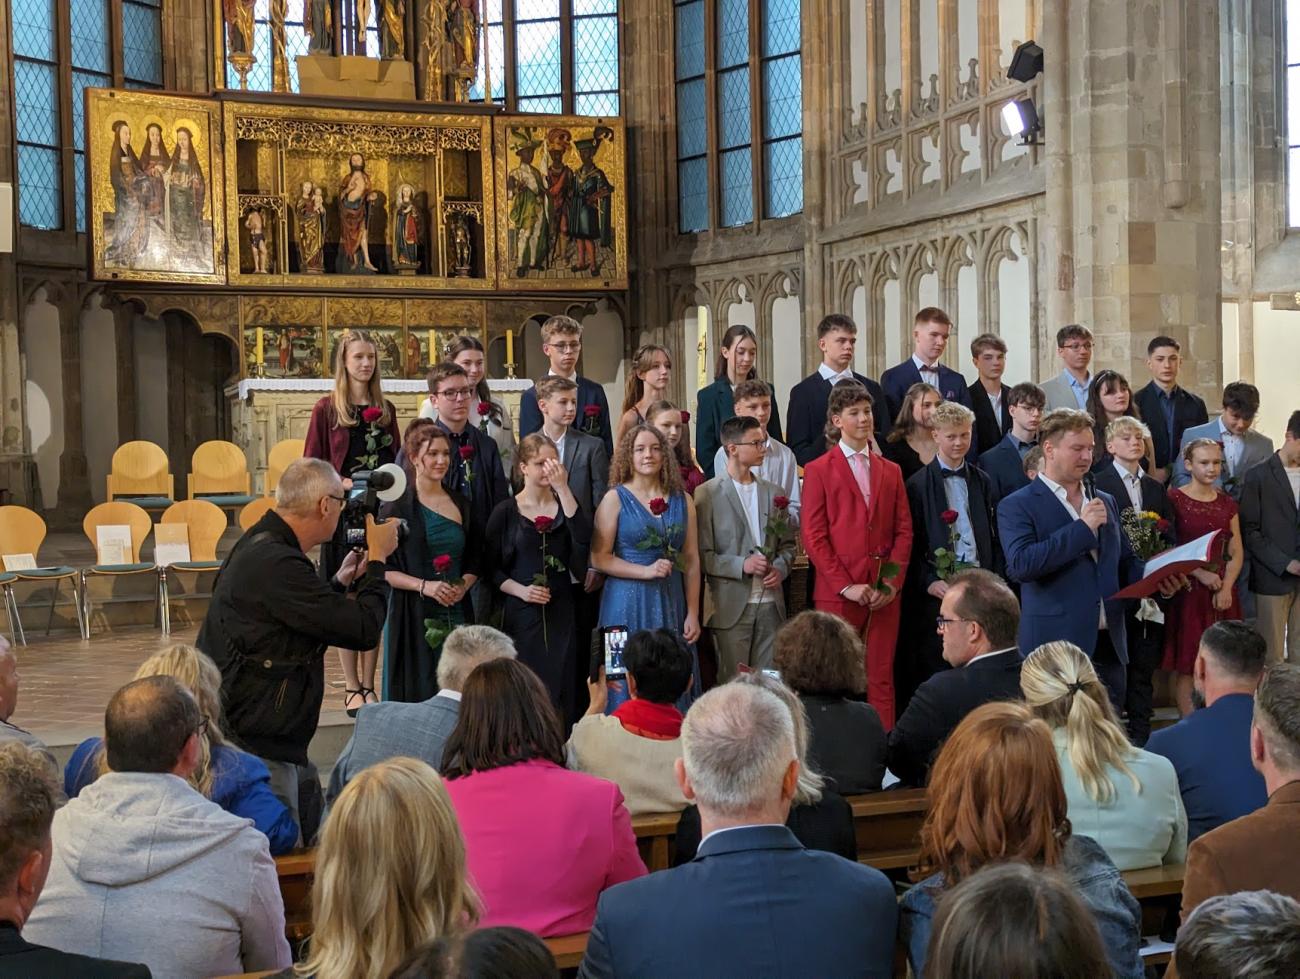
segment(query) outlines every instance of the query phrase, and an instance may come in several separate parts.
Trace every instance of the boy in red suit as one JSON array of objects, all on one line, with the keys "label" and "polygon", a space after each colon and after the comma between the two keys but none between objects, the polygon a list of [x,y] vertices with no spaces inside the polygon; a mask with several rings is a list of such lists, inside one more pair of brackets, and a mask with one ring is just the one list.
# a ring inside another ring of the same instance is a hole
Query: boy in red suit
[{"label": "boy in red suit", "polygon": [[869,701],[877,711],[886,730],[893,728],[895,713],[893,662],[900,621],[899,589],[905,577],[912,544],[912,523],[901,471],[897,465],[869,451],[873,425],[872,400],[866,389],[853,380],[837,382],[829,397],[827,436],[832,448],[805,467],[801,523],[804,548],[816,571],[814,607],[841,616],[864,636]]}]

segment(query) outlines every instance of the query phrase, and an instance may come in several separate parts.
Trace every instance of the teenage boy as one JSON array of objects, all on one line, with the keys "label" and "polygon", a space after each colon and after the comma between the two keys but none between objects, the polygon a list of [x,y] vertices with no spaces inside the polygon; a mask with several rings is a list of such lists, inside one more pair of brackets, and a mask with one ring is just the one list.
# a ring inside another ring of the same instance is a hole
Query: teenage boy
[{"label": "teenage boy", "polygon": [[893,662],[900,620],[898,596],[911,555],[912,525],[900,468],[896,464],[870,451],[873,426],[872,397],[864,387],[846,380],[832,389],[827,410],[828,430],[832,432],[833,448],[806,466],[801,524],[804,548],[816,573],[814,607],[841,616],[865,638],[869,702],[877,711],[886,730],[893,728],[895,713]]},{"label": "teenage boy", "polygon": [[[574,427],[583,432],[600,437],[608,456],[613,454],[609,405],[602,385],[577,374],[577,365],[581,352],[582,326],[570,316],[556,315],[546,320],[541,329],[542,351],[548,358],[550,366],[548,374],[567,378],[577,383],[577,417]],[[523,393],[520,409],[520,438],[542,429],[543,421],[534,386]]]},{"label": "teenage boy", "polygon": [[1258,628],[1268,643],[1268,661],[1274,663],[1285,660],[1300,666],[1300,411],[1294,411],[1288,420],[1283,444],[1275,455],[1245,474],[1240,502],[1240,526],[1252,569],[1251,587],[1258,600]]},{"label": "teenage boy", "polygon": [[470,501],[470,515],[478,527],[484,528],[495,506],[510,494],[496,442],[476,425],[468,424],[471,401],[478,398],[464,369],[454,363],[445,362],[434,365],[428,372],[427,381],[431,400],[437,412],[436,424],[449,434],[453,458],[443,481],[445,487],[462,495]]},{"label": "teenage boy", "polygon": [[1181,363],[1180,344],[1169,336],[1157,336],[1148,343],[1147,367],[1153,379],[1134,395],[1134,401],[1142,416],[1151,426],[1157,471],[1150,474],[1164,484],[1169,481],[1172,463],[1178,462],[1178,452],[1183,434],[1188,428],[1206,424],[1208,420],[1206,404],[1200,397],[1182,388],[1177,382]]},{"label": "teenage boy", "polygon": [[722,450],[726,455],[725,469],[697,489],[695,496],[701,560],[712,599],[712,613],[705,624],[710,630],[718,660],[718,682],[725,682],[734,676],[741,664],[755,670],[772,667],[774,635],[786,616],[781,584],[788,575],[795,555],[795,535],[793,528],[770,561],[760,550],[766,543],[766,529],[776,510],[774,501],[783,495],[780,486],[754,475],[770,445],[765,425],[751,415],[729,418],[721,427]]},{"label": "teenage boy", "polygon": [[[1140,466],[1146,452],[1146,440],[1151,435],[1146,425],[1132,416],[1123,416],[1110,423],[1105,431],[1106,449],[1112,462],[1094,473],[1095,488],[1114,496],[1120,513],[1131,508],[1144,512],[1153,512],[1172,524],[1172,513],[1163,484],[1143,473]],[[1163,616],[1151,614],[1151,606],[1128,601],[1125,613],[1128,654],[1124,707],[1127,730],[1131,741],[1140,748],[1150,736],[1153,704],[1153,673],[1161,661],[1164,633]],[[1164,536],[1166,547],[1174,543],[1172,531]]]},{"label": "teenage boy", "polygon": [[1253,467],[1268,460],[1274,451],[1272,440],[1252,428],[1261,402],[1259,392],[1254,385],[1239,381],[1227,384],[1223,391],[1221,415],[1213,421],[1184,430],[1174,470],[1173,484],[1180,488],[1192,480],[1182,456],[1182,447],[1197,438],[1209,438],[1223,445],[1223,463],[1221,475],[1215,485],[1239,501],[1245,473]]},{"label": "teenage boy", "polygon": [[[798,476],[798,463],[791,449],[776,439],[770,438],[762,462],[753,469],[754,475],[775,484],[790,501],[789,510],[791,518],[797,523],[801,503],[800,482]],[[772,408],[772,393],[767,383],[755,379],[741,382],[734,389],[734,408],[738,417],[754,417],[767,430]],[[725,444],[718,449],[714,459],[714,473],[722,473],[728,464]]]},{"label": "teenage boy", "polygon": [[1089,370],[1094,344],[1092,332],[1082,325],[1070,324],[1057,331],[1058,356],[1063,366],[1062,373],[1040,384],[1046,396],[1048,411],[1060,408],[1086,410],[1089,390],[1094,376]]},{"label": "teenage boy", "polygon": [[1037,442],[1037,435],[1046,401],[1042,388],[1026,381],[1007,390],[1006,399],[1011,420],[1011,428],[998,444],[979,455],[978,465],[990,478],[996,498],[1000,499],[1030,483],[1023,466],[1025,457]]},{"label": "teenage boy", "polygon": [[827,406],[832,387],[842,380],[854,380],[868,391],[874,406],[873,450],[878,453],[878,446],[891,429],[891,419],[883,390],[876,382],[852,370],[857,334],[857,328],[852,319],[844,314],[830,314],[821,321],[817,328],[818,346],[822,354],[822,362],[813,374],[804,379],[791,390],[787,414],[787,442],[800,466],[806,466],[827,451],[825,432]]},{"label": "teenage boy", "polygon": [[1001,381],[1005,368],[1007,344],[995,334],[985,333],[975,338],[970,345],[972,361],[978,372],[978,379],[969,386],[971,407],[975,414],[974,443],[986,449],[996,446],[1010,429],[1012,424],[1007,399],[1008,389]]},{"label": "teenage boy", "polygon": [[880,381],[887,397],[890,416],[896,418],[908,390],[914,384],[924,382],[937,389],[945,401],[954,401],[971,408],[971,394],[962,375],[958,372],[939,363],[952,331],[952,321],[944,311],[935,307],[925,307],[918,312],[915,318],[913,332],[914,352],[908,360],[885,371]]}]

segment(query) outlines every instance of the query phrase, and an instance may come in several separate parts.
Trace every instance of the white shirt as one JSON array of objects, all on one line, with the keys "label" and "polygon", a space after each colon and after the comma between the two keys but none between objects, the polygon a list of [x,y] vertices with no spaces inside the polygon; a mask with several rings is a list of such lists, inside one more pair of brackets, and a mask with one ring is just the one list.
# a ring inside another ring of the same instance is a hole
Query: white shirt
[{"label": "white shirt", "polygon": [[566,427],[565,435],[560,437],[558,440],[553,440],[556,447],[558,457],[560,462],[563,463],[564,455],[564,447],[567,436],[568,429]]},{"label": "white shirt", "polygon": [[700,842],[699,847],[702,847],[706,841],[716,836],[729,831],[754,828],[783,826],[783,824],[746,824],[748,825],[725,827],[714,830],[704,836]]},{"label": "white shirt", "polygon": [[1225,427],[1221,415],[1218,421],[1220,437],[1224,447],[1224,461],[1228,476],[1236,475],[1244,447],[1242,437],[1232,433]]},{"label": "white shirt", "polygon": [[456,702],[460,702],[462,698],[462,693],[459,691],[444,688],[439,690],[435,696],[443,697]]},{"label": "white shirt", "polygon": [[[1038,477],[1053,493],[1073,519],[1080,520],[1080,514],[1069,501],[1066,489],[1053,481],[1040,472]],[[1099,604],[1099,629],[1107,629],[1107,624],[1105,614],[1104,595],[1102,600]],[[1095,562],[1099,557],[1099,550],[1095,547],[1091,552]],[[1086,492],[1080,488],[1086,502],[1087,497]]]},{"label": "white shirt", "polygon": [[919,356],[914,353],[911,358],[920,373],[922,381],[931,385],[938,388],[939,378],[939,368],[937,363],[932,366],[925,363]]},{"label": "white shirt", "polygon": [[967,661],[963,666],[967,667],[980,660],[1015,650],[1018,647],[1012,646],[1007,648],[992,651],[978,655]]},{"label": "white shirt", "polygon": [[1117,460],[1113,460],[1114,468],[1119,475],[1128,493],[1132,506],[1140,512],[1143,511],[1141,491],[1141,473],[1130,473],[1124,465]]},{"label": "white shirt", "polygon": [[992,408],[994,415],[1000,429],[1001,426],[1001,406],[1005,390],[1005,387],[1000,385],[996,394],[990,394],[984,389]]},{"label": "white shirt", "polygon": [[1295,468],[1283,467],[1292,487],[1292,491],[1296,499],[1297,507],[1300,508],[1300,467]]},{"label": "white shirt", "polygon": [[[576,369],[572,374],[567,376],[567,379],[577,384],[578,379],[578,375]],[[548,376],[561,376],[552,370],[548,370]]]},{"label": "white shirt", "polygon": [[852,365],[838,373],[835,372],[823,362],[818,368],[819,375],[825,379],[833,386],[839,381],[844,380],[855,380],[853,373]]},{"label": "white shirt", "polygon": [[[732,478],[732,482],[746,516],[753,540],[760,546],[764,540],[764,530],[760,521],[758,493],[759,486],[757,480],[752,480],[748,483],[742,483]],[[774,597],[768,594],[759,575],[751,575],[751,592],[748,600],[750,604],[774,601]]]},{"label": "white shirt", "polygon": [[[750,468],[753,474],[778,486],[790,501],[789,510],[791,522],[797,525],[799,517],[801,493],[797,461],[792,451],[786,445],[769,438],[767,453],[761,465]],[[719,447],[714,460],[714,472],[720,474],[726,471],[726,457],[725,448]]]}]

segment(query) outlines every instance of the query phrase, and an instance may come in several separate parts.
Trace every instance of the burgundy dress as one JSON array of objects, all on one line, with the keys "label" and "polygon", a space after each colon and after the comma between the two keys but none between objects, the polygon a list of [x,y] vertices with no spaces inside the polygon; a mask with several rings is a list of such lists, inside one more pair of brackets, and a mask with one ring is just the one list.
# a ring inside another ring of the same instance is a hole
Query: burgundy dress
[{"label": "burgundy dress", "polygon": [[[1180,591],[1174,598],[1166,615],[1164,657],[1163,668],[1185,675],[1191,674],[1202,634],[1213,623],[1223,620],[1239,620],[1243,617],[1235,583],[1232,604],[1227,610],[1216,610],[1213,604],[1214,592],[1191,578],[1191,591]],[[1193,499],[1180,491],[1169,491],[1168,500],[1173,512],[1177,543],[1181,546],[1218,529],[1226,532],[1221,539],[1223,549],[1220,560],[1207,569],[1221,575],[1226,568],[1232,518],[1238,513],[1238,505],[1231,497],[1220,491],[1212,502],[1206,503]]]}]

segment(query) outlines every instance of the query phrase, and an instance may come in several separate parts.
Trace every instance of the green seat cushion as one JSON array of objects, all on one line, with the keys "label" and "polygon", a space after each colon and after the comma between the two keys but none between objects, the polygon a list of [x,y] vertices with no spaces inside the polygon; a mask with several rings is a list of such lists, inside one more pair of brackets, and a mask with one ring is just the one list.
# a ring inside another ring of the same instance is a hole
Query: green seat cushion
[{"label": "green seat cushion", "polygon": [[4,572],[0,572],[0,584],[8,584],[18,579],[16,573]]},{"label": "green seat cushion", "polygon": [[18,577],[24,579],[34,579],[68,577],[76,574],[75,569],[65,566],[28,569],[18,572]]},{"label": "green seat cushion", "polygon": [[197,572],[204,571],[214,571],[219,570],[221,566],[221,562],[208,562],[204,561],[198,562],[191,561],[189,562],[173,562],[169,567],[176,570]]},{"label": "green seat cushion", "polygon": [[87,570],[93,573],[104,574],[117,574],[139,572],[153,570],[155,567],[152,563],[144,562],[139,563],[108,565],[97,565],[92,567]]},{"label": "green seat cushion", "polygon": [[215,504],[222,507],[233,506],[243,506],[257,498],[251,495],[239,494],[213,494],[211,495],[201,495],[196,498]]},{"label": "green seat cushion", "polygon": [[164,496],[146,496],[119,496],[115,498],[118,501],[129,502],[146,509],[164,509],[172,505],[173,500]]}]

